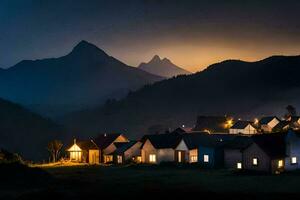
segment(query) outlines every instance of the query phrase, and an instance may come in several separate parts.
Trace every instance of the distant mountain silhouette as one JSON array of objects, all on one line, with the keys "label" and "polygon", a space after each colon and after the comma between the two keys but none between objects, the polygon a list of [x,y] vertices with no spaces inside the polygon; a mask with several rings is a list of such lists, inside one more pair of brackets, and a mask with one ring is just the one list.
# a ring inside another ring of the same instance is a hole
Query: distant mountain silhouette
[{"label": "distant mountain silhouette", "polygon": [[46,149],[48,142],[54,139],[62,139],[64,136],[64,131],[62,127],[49,120],[29,111],[21,106],[2,99],[0,99],[0,147],[19,154],[26,159],[40,160],[45,159],[46,161],[48,157],[48,153]]},{"label": "distant mountain silhouette", "polygon": [[155,82],[163,78],[146,72],[133,67],[131,67],[108,55],[105,52],[94,45],[85,41],[80,41],[68,55],[58,58],[54,58],[38,60],[24,60],[14,66],[0,72],[0,97],[23,105],[41,113],[46,113],[50,115],[57,115],[91,106],[98,105],[105,102],[109,98],[119,98],[124,96],[131,90],[135,90],[146,84]]},{"label": "distant mountain silhouette", "polygon": [[209,66],[206,70],[190,75],[184,75],[158,82],[132,93],[120,101],[110,102],[105,105],[93,110],[79,112],[65,117],[64,122],[70,129],[82,133],[92,133],[104,131],[119,131],[127,133],[132,136],[137,138],[146,133],[149,128],[156,127],[174,128],[184,124],[188,127],[195,125],[197,115],[230,115],[248,119],[252,119],[257,116],[272,114],[280,114],[286,106],[290,104],[300,108],[300,56],[275,56],[256,62],[245,62],[237,60],[229,60]]},{"label": "distant mountain silhouette", "polygon": [[174,64],[168,59],[167,58],[161,59],[160,58],[158,55],[156,55],[147,63],[141,63],[138,67],[138,68],[150,73],[155,74],[159,76],[166,77],[170,78],[171,77],[184,74],[190,74],[192,73],[179,67]]}]

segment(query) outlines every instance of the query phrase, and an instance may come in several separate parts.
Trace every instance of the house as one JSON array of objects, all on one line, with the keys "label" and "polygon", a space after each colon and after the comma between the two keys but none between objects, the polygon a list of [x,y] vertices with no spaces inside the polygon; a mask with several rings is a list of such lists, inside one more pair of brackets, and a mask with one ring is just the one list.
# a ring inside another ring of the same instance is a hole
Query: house
[{"label": "house", "polygon": [[281,121],[275,116],[267,116],[269,117],[264,117],[259,120],[259,124],[262,131],[265,132],[272,132],[273,128]]},{"label": "house", "polygon": [[174,133],[164,133],[166,134],[147,135],[142,138],[143,144],[141,148],[141,157],[142,163],[154,164],[158,164],[162,162],[174,162],[175,160],[175,149],[181,141],[182,136],[180,135],[182,134]]},{"label": "house", "polygon": [[92,164],[99,164],[99,159],[100,151],[98,147],[94,142],[93,140],[81,141],[77,142],[75,138],[74,140],[74,144],[67,149],[68,154],[69,152],[69,157],[71,161],[87,163]]},{"label": "house", "polygon": [[234,124],[231,123],[233,123],[232,119],[225,116],[199,116],[198,115],[197,120],[194,130],[193,128],[193,131],[203,132],[203,131],[211,133],[228,133],[229,128]]},{"label": "house", "polygon": [[286,151],[285,134],[279,133],[272,133],[268,134],[265,134],[253,136],[252,135],[253,143],[249,146],[243,151],[243,165],[244,169],[257,171],[261,171],[273,173],[279,173],[284,171],[285,165]]},{"label": "house", "polygon": [[242,169],[243,167],[243,153],[244,149],[245,149],[253,143],[253,141],[251,137],[245,136],[236,136],[235,138],[230,141],[227,142],[224,146],[224,167],[228,169]]},{"label": "house", "polygon": [[291,122],[289,124],[290,127],[288,127],[295,130],[299,130],[300,128],[300,117],[298,116],[290,116],[292,117],[288,117],[290,118],[285,121]]},{"label": "house", "polygon": [[232,134],[242,134],[249,135],[256,134],[258,132],[256,127],[253,122],[247,121],[243,121],[239,120],[229,129],[229,133]]},{"label": "house", "polygon": [[100,158],[100,162],[102,163],[106,163],[113,162],[113,155],[110,153],[114,152],[117,148],[119,144],[120,146],[122,143],[126,143],[130,141],[122,134],[118,133],[114,133],[112,134],[101,134],[97,136],[94,140],[94,141],[97,145],[99,148],[101,153]]},{"label": "house", "polygon": [[183,135],[183,139],[176,149],[177,151],[180,146],[183,151],[185,146],[187,150],[182,152],[183,155],[186,155],[186,162],[193,163],[197,163],[206,168],[213,168],[222,167],[223,163],[223,151],[222,146],[224,143],[223,139],[221,139],[219,135],[208,134],[207,132],[195,132]]},{"label": "house", "polygon": [[272,132],[280,132],[287,131],[290,127],[291,122],[287,121],[280,121],[278,124],[273,127]]},{"label": "house", "polygon": [[300,169],[300,165],[299,161],[300,157],[300,136],[299,132],[289,130],[286,136],[286,154],[287,156],[285,160],[285,170],[289,171],[293,170]]},{"label": "house", "polygon": [[129,161],[134,161],[132,162],[140,163],[141,161],[141,147],[142,143],[138,141],[129,141],[131,142],[120,143],[118,144],[117,142],[117,149],[113,152],[110,154],[114,156],[113,157],[114,162],[118,164],[123,164]]}]

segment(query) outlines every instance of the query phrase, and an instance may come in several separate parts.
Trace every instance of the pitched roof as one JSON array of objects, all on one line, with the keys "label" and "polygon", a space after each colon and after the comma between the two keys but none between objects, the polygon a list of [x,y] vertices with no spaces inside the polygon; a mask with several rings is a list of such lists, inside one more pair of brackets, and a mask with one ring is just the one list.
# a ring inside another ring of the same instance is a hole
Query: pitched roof
[{"label": "pitched roof", "polygon": [[99,149],[97,145],[95,144],[93,140],[75,140],[73,143],[68,145],[66,149],[70,149],[76,142],[76,144],[81,150],[88,150],[95,149]]},{"label": "pitched roof", "polygon": [[272,131],[277,132],[282,131],[285,127],[290,125],[290,122],[288,121],[280,121],[272,130]]},{"label": "pitched roof", "polygon": [[239,120],[229,129],[242,129],[246,128],[249,124],[255,128],[253,125],[253,122],[249,121],[243,121]]},{"label": "pitched roof", "polygon": [[252,144],[253,142],[252,138],[247,136],[236,136],[236,137],[226,143],[224,146],[225,149],[237,149],[242,150],[246,148]]},{"label": "pitched roof", "polygon": [[137,141],[132,141],[124,143],[115,150],[112,154],[116,154],[118,155],[122,154],[132,147],[133,146],[138,143],[141,143]]},{"label": "pitched roof", "polygon": [[228,132],[228,129],[225,128],[226,123],[228,119],[227,117],[223,116],[198,116],[197,119],[196,125],[194,129],[194,131],[203,131],[208,130],[211,132]]},{"label": "pitched roof", "polygon": [[280,121],[276,116],[266,116],[268,117],[264,117],[259,120],[259,124],[263,125],[261,124],[267,124],[275,118]]},{"label": "pitched roof", "polygon": [[180,142],[182,138],[181,134],[175,133],[165,133],[165,134],[147,135],[144,136],[142,140],[144,141],[144,142],[141,148],[142,148],[146,141],[149,140],[154,147],[154,148],[159,149],[172,148],[176,148],[176,147]]},{"label": "pitched roof", "polygon": [[220,135],[209,134],[205,132],[194,132],[192,133],[184,134],[183,137],[183,139],[189,150],[190,149],[195,149],[199,147],[199,146],[210,147],[217,147],[223,145],[224,140],[222,138]]},{"label": "pitched roof", "polygon": [[265,134],[257,135],[252,137],[254,142],[255,143],[269,156],[273,159],[285,157],[286,155],[286,145],[285,141],[286,133],[273,133],[271,134]]},{"label": "pitched roof", "polygon": [[114,133],[112,134],[101,134],[97,136],[94,140],[94,141],[98,146],[100,149],[104,149],[113,143],[118,137],[122,135],[123,134],[118,133]]}]

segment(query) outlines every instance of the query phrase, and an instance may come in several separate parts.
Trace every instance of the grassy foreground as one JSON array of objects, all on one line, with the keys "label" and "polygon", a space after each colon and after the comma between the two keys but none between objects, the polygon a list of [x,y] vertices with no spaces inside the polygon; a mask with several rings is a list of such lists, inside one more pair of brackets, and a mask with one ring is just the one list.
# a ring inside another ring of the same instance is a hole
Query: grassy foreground
[{"label": "grassy foreground", "polygon": [[[243,175],[234,173],[227,170],[205,170],[196,168],[176,167],[132,166],[115,167],[93,166],[71,166],[67,167],[46,167],[42,168],[52,177],[45,180],[40,180],[43,184],[25,190],[17,188],[4,191],[7,196],[19,199],[63,199],[67,198],[78,199],[96,198],[99,199],[107,197],[113,198],[120,197],[129,197],[143,199],[147,199],[153,197],[172,196],[176,198],[185,197],[195,195],[200,197],[209,196],[216,198],[223,199],[228,197],[228,199],[284,199],[290,197],[296,199],[300,199],[300,173],[296,172],[277,175]],[[9,190],[13,195],[9,196]]]}]

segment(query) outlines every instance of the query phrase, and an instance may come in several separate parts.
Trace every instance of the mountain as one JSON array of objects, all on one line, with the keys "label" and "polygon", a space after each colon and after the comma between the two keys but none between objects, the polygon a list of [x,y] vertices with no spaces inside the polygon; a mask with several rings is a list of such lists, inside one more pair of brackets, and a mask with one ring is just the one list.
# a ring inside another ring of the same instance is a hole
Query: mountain
[{"label": "mountain", "polygon": [[272,115],[281,114],[286,106],[290,104],[300,108],[300,81],[299,77],[300,71],[300,56],[293,56],[289,57],[281,56],[276,56],[255,62],[247,62],[236,60],[230,60],[215,64],[200,72],[190,75],[183,75],[155,83],[150,86],[146,86],[135,92],[131,93],[125,98],[119,101],[111,102],[92,110],[78,112],[65,117],[63,121],[68,128],[79,133],[90,133],[116,131],[128,133],[132,137],[139,137],[151,129],[169,127],[174,128],[183,125],[190,127],[194,125],[196,120],[197,115],[230,115],[247,119],[252,119],[257,116],[272,114]]},{"label": "mountain", "polygon": [[103,103],[110,98],[119,98],[125,96],[129,91],[138,89],[142,86],[162,79],[163,78],[129,66],[110,56],[94,45],[85,41],[80,41],[68,55],[58,58],[54,58],[38,60],[24,60],[14,66],[0,72],[0,97],[26,106],[37,112],[50,115],[59,115],[67,112],[94,106]]},{"label": "mountain", "polygon": [[162,59],[157,55],[156,55],[147,63],[141,63],[138,67],[138,68],[143,70],[152,74],[156,74],[156,75],[169,78],[175,76],[185,74],[190,74],[192,73],[179,67],[174,64],[168,59],[166,58]]},{"label": "mountain", "polygon": [[48,157],[48,153],[46,149],[48,142],[54,139],[63,139],[62,135],[64,132],[63,128],[50,120],[42,117],[41,116],[30,111],[17,104],[1,99],[0,100],[0,147],[19,154],[26,159],[40,160],[45,159],[46,161]]}]

